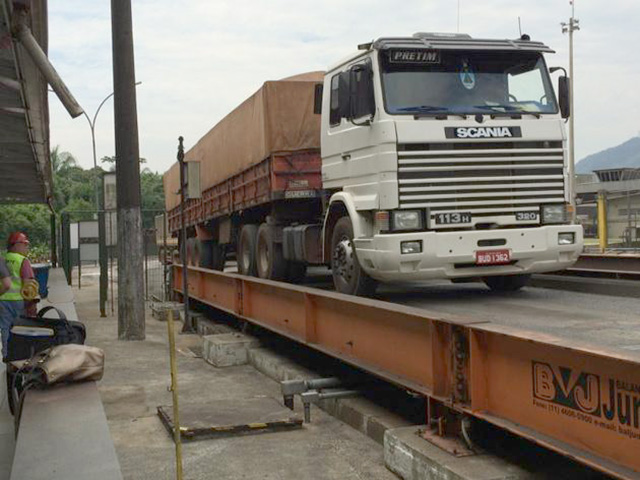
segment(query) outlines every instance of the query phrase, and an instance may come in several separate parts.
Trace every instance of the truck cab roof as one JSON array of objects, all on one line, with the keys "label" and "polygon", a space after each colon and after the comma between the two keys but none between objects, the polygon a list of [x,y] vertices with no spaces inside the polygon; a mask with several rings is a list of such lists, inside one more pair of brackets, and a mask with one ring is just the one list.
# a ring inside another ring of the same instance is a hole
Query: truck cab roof
[{"label": "truck cab roof", "polygon": [[410,37],[382,37],[374,41],[359,45],[358,50],[347,56],[329,68],[330,72],[374,50],[384,50],[392,48],[443,50],[513,51],[555,53],[555,51],[541,42],[531,40],[528,35],[523,35],[517,39],[488,39],[474,38],[467,34],[455,33],[419,32]]}]

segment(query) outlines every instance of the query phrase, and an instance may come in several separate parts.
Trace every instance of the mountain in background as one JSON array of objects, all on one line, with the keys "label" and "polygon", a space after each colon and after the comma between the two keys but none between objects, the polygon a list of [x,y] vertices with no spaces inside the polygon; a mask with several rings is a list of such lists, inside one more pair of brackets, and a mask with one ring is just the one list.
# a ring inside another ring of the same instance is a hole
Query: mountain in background
[{"label": "mountain in background", "polygon": [[640,136],[631,138],[631,139],[619,145],[588,156],[581,160],[576,165],[576,173],[581,174],[590,173],[595,170],[622,168],[640,168]]}]

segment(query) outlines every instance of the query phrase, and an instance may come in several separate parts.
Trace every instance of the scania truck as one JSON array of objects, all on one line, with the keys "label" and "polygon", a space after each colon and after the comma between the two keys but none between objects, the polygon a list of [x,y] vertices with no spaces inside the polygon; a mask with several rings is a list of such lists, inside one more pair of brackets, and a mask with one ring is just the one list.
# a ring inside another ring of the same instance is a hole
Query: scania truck
[{"label": "scania truck", "polygon": [[[358,46],[357,51],[324,72],[322,84],[318,73],[268,83],[208,132],[186,155],[187,161],[201,162],[203,198],[187,200],[190,261],[209,268],[223,269],[226,254],[235,250],[240,273],[278,280],[299,281],[308,265],[329,265],[337,292],[371,296],[379,282],[419,281],[427,279],[482,280],[493,290],[516,290],[525,285],[531,273],[562,270],[576,261],[583,248],[583,228],[572,221],[564,121],[569,116],[568,77],[559,76],[557,98],[550,78],[557,68],[548,68],[543,55],[554,51],[525,35],[515,40],[476,39],[464,34],[419,33],[408,37],[388,37]],[[164,176],[171,231],[177,236],[180,226],[177,164]]]}]

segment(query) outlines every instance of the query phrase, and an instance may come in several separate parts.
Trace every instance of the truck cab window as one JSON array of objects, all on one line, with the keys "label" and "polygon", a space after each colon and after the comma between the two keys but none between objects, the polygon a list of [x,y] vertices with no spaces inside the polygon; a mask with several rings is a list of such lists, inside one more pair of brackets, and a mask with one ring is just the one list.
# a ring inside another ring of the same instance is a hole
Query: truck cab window
[{"label": "truck cab window", "polygon": [[[419,63],[415,61],[393,62],[393,51],[380,53],[384,99],[386,111],[395,115],[423,113],[428,114],[462,114],[517,113],[554,114],[558,111],[547,69],[541,55],[536,52],[472,52],[442,51],[427,62]],[[425,54],[417,49],[413,58],[422,58]]]},{"label": "truck cab window", "polygon": [[331,126],[336,126],[340,124],[341,120],[339,104],[339,74],[332,76],[331,82],[330,103],[330,111],[329,120]]}]

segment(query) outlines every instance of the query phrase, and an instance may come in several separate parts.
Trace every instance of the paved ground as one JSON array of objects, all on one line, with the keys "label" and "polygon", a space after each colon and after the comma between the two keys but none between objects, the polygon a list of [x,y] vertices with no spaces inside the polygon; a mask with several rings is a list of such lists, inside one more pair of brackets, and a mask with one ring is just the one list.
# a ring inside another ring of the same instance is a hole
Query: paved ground
[{"label": "paved ground", "polygon": [[[97,287],[83,281],[83,289],[75,294],[78,317],[87,323],[89,343],[105,349],[107,358],[105,377],[99,386],[111,432],[125,479],[150,479],[157,480],[174,478],[174,446],[156,415],[156,406],[170,404],[168,355],[166,325],[148,317],[146,341],[140,342],[117,341],[117,320],[113,317],[99,319],[97,313]],[[312,423],[300,430],[241,437],[199,441],[186,444],[184,448],[184,464],[185,478],[192,479],[348,479],[392,479],[397,478],[384,467],[382,447],[360,433],[315,408]],[[189,348],[200,343],[199,336],[178,335],[178,361],[181,410],[198,407],[203,408],[220,400],[234,400],[241,407],[243,400],[270,397],[281,400],[279,385],[248,366],[217,369],[194,357]]]},{"label": "paved ground", "polygon": [[417,287],[381,287],[380,298],[389,301],[436,311],[483,318],[496,323],[553,334],[559,337],[566,337],[591,343],[640,351],[640,299],[527,287],[519,292],[507,293],[490,292],[483,284],[454,284],[441,282]]}]

